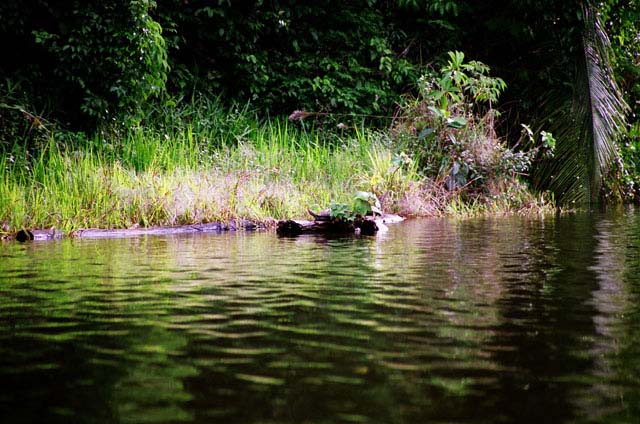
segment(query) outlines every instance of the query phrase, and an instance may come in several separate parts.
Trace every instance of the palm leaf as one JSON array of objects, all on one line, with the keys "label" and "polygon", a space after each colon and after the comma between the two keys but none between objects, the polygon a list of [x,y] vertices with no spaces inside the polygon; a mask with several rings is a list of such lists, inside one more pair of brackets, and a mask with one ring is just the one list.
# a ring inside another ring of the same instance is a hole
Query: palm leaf
[{"label": "palm leaf", "polygon": [[581,40],[582,45],[576,59],[575,79],[571,99],[546,116],[557,142],[556,158],[543,164],[536,172],[535,181],[539,187],[551,189],[561,204],[598,202],[602,178],[618,155],[616,141],[624,130],[628,108],[615,83],[609,60],[610,48],[609,40],[598,17],[590,6],[586,5],[583,9],[585,26]]}]

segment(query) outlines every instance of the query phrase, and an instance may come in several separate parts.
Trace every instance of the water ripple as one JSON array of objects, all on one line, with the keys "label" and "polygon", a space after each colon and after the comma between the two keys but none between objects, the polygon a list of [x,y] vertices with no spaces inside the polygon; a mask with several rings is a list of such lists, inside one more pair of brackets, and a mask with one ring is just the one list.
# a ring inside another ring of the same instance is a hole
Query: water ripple
[{"label": "water ripple", "polygon": [[0,422],[105,422],[387,422],[470,421],[507,422],[622,421],[640,418],[640,337],[640,214],[630,213],[618,215],[561,217],[554,219],[503,218],[462,221],[422,220],[394,226],[384,238],[320,238],[279,239],[269,234],[160,237],[96,241],[64,240],[46,244],[0,245],[0,372],[5,388],[0,391]]}]

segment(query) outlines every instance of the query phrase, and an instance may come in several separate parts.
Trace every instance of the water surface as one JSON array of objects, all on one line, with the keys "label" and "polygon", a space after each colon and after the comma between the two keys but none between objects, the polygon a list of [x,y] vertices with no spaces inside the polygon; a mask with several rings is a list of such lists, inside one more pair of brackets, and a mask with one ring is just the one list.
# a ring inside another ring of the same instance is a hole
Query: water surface
[{"label": "water surface", "polygon": [[325,239],[321,237],[279,238],[272,234],[197,235],[109,240],[66,240],[44,243],[0,244],[0,423],[274,423],[565,422],[640,422],[640,213],[626,212],[536,219],[514,217],[460,221],[433,219],[404,222],[379,237]]}]

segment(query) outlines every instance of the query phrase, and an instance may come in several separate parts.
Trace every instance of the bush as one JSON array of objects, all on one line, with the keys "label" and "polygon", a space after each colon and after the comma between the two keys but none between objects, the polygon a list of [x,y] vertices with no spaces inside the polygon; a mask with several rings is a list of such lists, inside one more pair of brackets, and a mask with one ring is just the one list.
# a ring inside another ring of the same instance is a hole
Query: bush
[{"label": "bush", "polygon": [[191,94],[191,90],[224,95],[227,99],[249,101],[266,114],[287,114],[296,109],[367,114],[391,114],[398,93],[404,91],[417,75],[417,66],[408,59],[406,51],[411,42],[394,20],[395,7],[383,2],[366,1],[350,2],[327,1],[302,3],[289,1],[221,2],[213,6],[203,2],[184,2],[180,0],[159,1],[159,20],[167,32],[166,37],[171,48],[173,88]]},{"label": "bush", "polygon": [[[445,187],[448,192],[465,196],[471,199],[481,196],[501,196],[509,186],[517,185],[518,176],[526,175],[541,149],[534,147],[534,135],[527,126],[523,132],[522,146],[528,149],[517,151],[508,148],[497,136],[495,130],[495,120],[499,113],[493,107],[506,85],[503,80],[489,75],[489,67],[478,61],[465,62],[463,52],[450,52],[448,62],[437,72],[422,76],[418,82],[419,93],[417,97],[406,97],[397,121],[392,130],[396,139],[414,154],[424,175]],[[554,140],[549,133],[544,133],[546,146],[551,149]]]},{"label": "bush", "polygon": [[138,116],[148,97],[160,95],[164,90],[168,67],[166,47],[161,27],[149,14],[156,4],[149,0],[112,0],[100,2],[89,2],[70,0],[55,3],[47,0],[28,0],[18,8],[11,2],[5,2],[0,8],[4,21],[0,33],[17,33],[16,46],[23,54],[21,58],[16,57],[5,75],[15,82],[22,80],[31,90],[30,95],[36,103],[45,104],[67,120],[81,122],[89,118],[91,122],[117,116]]}]

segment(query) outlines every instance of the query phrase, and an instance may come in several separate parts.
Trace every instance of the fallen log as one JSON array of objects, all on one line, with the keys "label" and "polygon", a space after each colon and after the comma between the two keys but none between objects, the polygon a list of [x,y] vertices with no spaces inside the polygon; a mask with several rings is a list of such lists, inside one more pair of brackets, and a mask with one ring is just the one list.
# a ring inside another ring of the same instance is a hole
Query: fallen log
[{"label": "fallen log", "polygon": [[170,235],[196,233],[214,233],[223,231],[220,223],[210,223],[208,224],[189,225],[172,227],[161,227],[139,228],[108,230],[104,229],[83,229],[72,232],[70,236],[74,238],[115,238],[132,237],[148,235]]},{"label": "fallen log", "polygon": [[[225,223],[216,222],[212,223],[196,224],[166,227],[131,228],[125,229],[82,229],[73,231],[66,236],[73,238],[117,238],[132,237],[152,235],[170,235],[200,233],[220,233],[239,230],[250,231],[264,228],[262,225],[249,221],[242,220],[232,221]],[[48,229],[21,230],[12,237],[20,242],[33,241],[42,241],[60,239],[65,237],[65,234],[52,228]]]},{"label": "fallen log", "polygon": [[[114,238],[133,237],[153,235],[169,235],[201,233],[220,233],[240,230],[249,231],[273,228],[263,223],[257,223],[245,220],[232,221],[225,223],[220,222],[166,227],[133,228],[125,229],[86,229],[76,230],[68,234],[55,229],[23,229],[14,234],[0,237],[0,239],[14,239],[20,242],[54,240],[66,237],[77,238]],[[324,220],[291,220],[279,221],[277,225],[277,234],[287,236],[294,236],[307,233],[326,234],[352,234],[373,235],[387,230],[386,224],[400,222],[405,218],[395,215],[383,215],[375,217],[369,217],[351,222]]]}]

